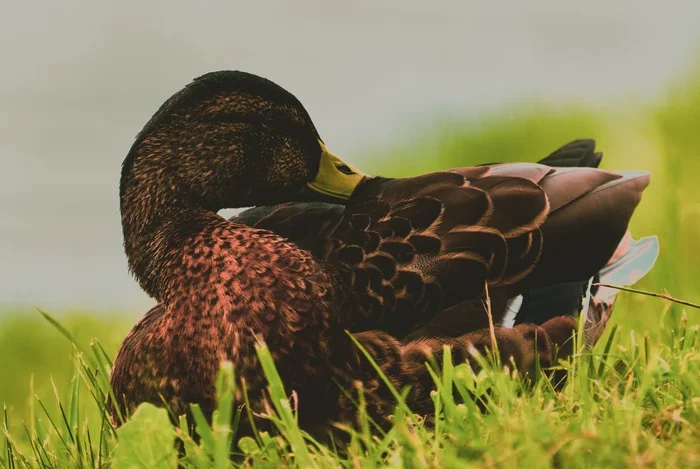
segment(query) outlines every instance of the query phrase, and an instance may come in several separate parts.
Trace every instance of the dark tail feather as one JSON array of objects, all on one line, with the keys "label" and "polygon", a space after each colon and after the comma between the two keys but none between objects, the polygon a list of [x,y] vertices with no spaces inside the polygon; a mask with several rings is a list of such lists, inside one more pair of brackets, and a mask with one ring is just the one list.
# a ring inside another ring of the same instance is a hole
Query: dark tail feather
[{"label": "dark tail feather", "polygon": [[[515,322],[515,324],[528,322],[541,324],[553,317],[564,315],[578,315],[582,307],[582,299],[585,295],[589,281],[575,281],[536,289],[531,289],[516,302],[520,309],[511,311],[509,323]],[[577,139],[563,146],[538,162],[546,166],[557,167],[598,168],[602,158],[602,153],[595,151],[595,139]]]},{"label": "dark tail feather", "polygon": [[[575,316],[581,312],[586,296],[591,294],[586,320],[586,344],[591,346],[600,338],[610,317],[616,297],[619,291],[605,287],[588,287],[592,282],[628,286],[633,284],[646,275],[653,265],[658,254],[658,241],[656,237],[649,237],[635,242],[628,231],[608,263],[593,279],[558,284],[529,290],[524,294],[517,312],[511,312],[515,324],[529,322],[541,324],[551,318],[562,315]],[[553,167],[561,167],[598,168],[603,154],[595,151],[595,141],[591,139],[580,139],[567,144],[538,162]]]},{"label": "dark tail feather", "polygon": [[571,142],[555,151],[545,158],[539,161],[540,164],[555,167],[582,167],[597,168],[602,158],[602,153],[595,151],[595,140],[589,139],[580,139]]},{"label": "dark tail feather", "polygon": [[[642,192],[649,182],[649,174],[640,172],[619,173],[618,178],[603,184],[580,197],[551,212],[547,220],[542,227],[544,246],[541,258],[534,271],[527,279],[531,288],[542,287],[565,282],[582,281],[591,277],[605,265],[612,256],[627,230],[629,221],[642,196]],[[552,188],[547,187],[546,180],[542,185],[546,192],[564,192],[560,186],[567,181],[564,177],[552,177]],[[553,206],[557,202],[556,197],[549,200]],[[582,168],[576,171],[586,171]]]},{"label": "dark tail feather", "polygon": [[[547,287],[558,283],[585,282],[603,266],[612,255],[626,231],[630,219],[650,178],[647,173],[639,172],[614,173],[596,169],[603,155],[595,151],[595,141],[590,139],[573,140],[539,162],[558,168],[541,180],[540,185],[546,192],[550,205],[550,214],[542,229],[544,240],[544,250],[535,271],[528,278],[530,288]],[[568,287],[578,289],[578,285]]]}]

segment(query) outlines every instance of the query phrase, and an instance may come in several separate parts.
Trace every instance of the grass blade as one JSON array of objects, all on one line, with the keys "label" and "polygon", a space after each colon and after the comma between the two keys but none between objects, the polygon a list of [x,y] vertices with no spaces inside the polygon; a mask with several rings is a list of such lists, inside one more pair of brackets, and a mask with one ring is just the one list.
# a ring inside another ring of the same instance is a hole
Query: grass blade
[{"label": "grass blade", "polygon": [[263,342],[256,343],[256,352],[259,359],[268,383],[269,389],[269,394],[273,405],[283,423],[282,431],[284,435],[288,440],[294,452],[295,460],[296,464],[301,467],[316,467],[309,453],[303,436],[298,426],[297,420],[292,411],[290,403],[285,393],[283,385],[268,348]]}]

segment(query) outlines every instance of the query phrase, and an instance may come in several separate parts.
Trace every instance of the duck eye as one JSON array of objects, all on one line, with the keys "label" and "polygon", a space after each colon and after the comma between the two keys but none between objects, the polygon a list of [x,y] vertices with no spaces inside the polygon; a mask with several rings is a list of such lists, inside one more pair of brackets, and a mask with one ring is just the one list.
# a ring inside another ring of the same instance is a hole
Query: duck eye
[{"label": "duck eye", "polygon": [[336,168],[341,172],[347,175],[351,175],[354,174],[354,171],[344,163],[338,163],[337,165],[336,163]]}]

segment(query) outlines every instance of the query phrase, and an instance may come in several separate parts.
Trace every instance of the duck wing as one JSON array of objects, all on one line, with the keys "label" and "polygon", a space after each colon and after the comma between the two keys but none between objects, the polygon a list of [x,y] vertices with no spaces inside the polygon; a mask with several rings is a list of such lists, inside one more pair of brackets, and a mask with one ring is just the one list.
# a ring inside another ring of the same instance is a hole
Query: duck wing
[{"label": "duck wing", "polygon": [[[360,184],[346,206],[314,202],[300,202],[248,209],[230,220],[270,230],[288,238],[336,266],[365,311],[357,330],[379,327],[399,336],[444,335],[458,335],[488,325],[482,295],[487,284],[494,318],[498,324],[510,315],[509,322],[534,322],[533,311],[545,311],[535,302],[524,301],[519,295],[551,298],[559,310],[580,311],[582,293],[593,275],[606,265],[625,233],[632,214],[650,177],[645,173],[615,173],[590,168],[601,163],[593,140],[578,140],[567,144],[541,161],[554,165],[574,165],[578,168],[558,168],[532,163],[496,164],[454,169],[405,179],[372,178]],[[547,314],[545,320],[557,315]]]},{"label": "duck wing", "polygon": [[[503,325],[510,327],[517,323],[533,323],[540,324],[552,317],[567,315],[573,316],[580,314],[582,307],[582,302],[591,283],[586,280],[555,284],[537,288],[531,288],[508,303],[508,308],[503,315]],[[554,167],[574,167],[597,168],[602,160],[602,153],[595,151],[595,141],[591,139],[580,139],[571,142],[558,149],[551,154],[539,161],[539,163]]]},{"label": "duck wing", "polygon": [[632,214],[641,199],[642,192],[650,182],[650,173],[640,172],[615,173],[591,168],[559,168],[541,181],[541,186],[547,194],[551,204],[550,216],[542,229],[547,246],[537,267],[528,280],[528,286],[535,287],[589,278],[607,263],[625,234]]},{"label": "duck wing", "polygon": [[[492,176],[490,167],[471,168],[433,173],[409,179],[374,178],[360,185],[346,207],[333,204],[295,203],[249,209],[230,219],[235,222],[273,231],[310,250],[336,267],[353,291],[365,315],[357,326],[358,330],[382,327],[400,336],[434,316],[436,312],[472,298],[480,298],[486,281],[493,285],[513,283],[526,275],[534,266],[541,249],[539,226],[546,219],[547,203],[542,190],[533,181],[550,171],[546,166],[526,165],[510,165],[522,178],[502,177],[499,170]],[[505,208],[519,202],[522,207],[515,216],[504,216]],[[467,314],[472,318],[482,320],[484,314]],[[514,253],[507,263],[508,253]]]},{"label": "duck wing", "polygon": [[[296,243],[299,239],[307,237],[311,231],[327,233],[323,228],[341,221],[344,205],[334,203],[316,202],[290,202],[273,206],[261,206],[249,208],[231,217],[230,221],[250,226],[268,229],[278,234],[282,234]],[[540,164],[556,167],[598,167],[603,154],[595,151],[595,141],[591,139],[579,139],[565,145],[540,161]],[[492,164],[482,166],[492,166]]]},{"label": "duck wing", "polygon": [[547,217],[549,206],[546,194],[537,183],[552,170],[544,165],[518,164],[465,168],[432,173],[413,178],[395,179],[376,178],[365,181],[357,188],[348,202],[345,215],[334,232],[325,259],[345,273],[344,279],[359,297],[367,317],[359,328],[380,328],[400,337],[431,319],[440,311],[481,297],[487,284],[495,288],[520,282],[533,271],[542,252],[542,233],[540,229]]},{"label": "duck wing", "polygon": [[[525,291],[522,297],[517,300],[518,307],[506,312],[503,326],[529,322],[540,324],[553,317],[564,315],[577,316],[585,306],[584,298],[590,298],[586,314],[586,345],[593,345],[601,335],[610,317],[618,291],[610,288],[591,286],[591,284],[602,283],[629,286],[635,283],[648,273],[655,263],[659,251],[658,238],[649,237],[636,241],[627,230],[616,249],[603,268],[590,278],[565,282],[537,285]],[[594,140],[573,142],[544,159],[551,165],[566,165],[571,164],[581,167],[597,167],[603,154],[595,152]],[[627,181],[623,179],[619,184],[628,183],[637,176],[637,183],[648,184],[648,175],[636,173],[625,173]],[[572,154],[571,147],[578,149],[579,155]],[[618,226],[613,232],[619,233],[622,229]],[[590,142],[585,144],[576,142]]]},{"label": "duck wing", "polygon": [[[374,178],[360,186],[349,202],[345,216],[332,236],[339,240],[336,252],[345,254],[331,259],[359,273],[360,282],[355,291],[371,306],[369,315],[380,323],[371,325],[401,337],[431,320],[442,322],[441,330],[452,326],[454,334],[485,326],[486,318],[482,295],[488,284],[496,323],[502,321],[512,299],[529,290],[570,282],[586,282],[610,260],[626,231],[630,219],[649,180],[647,172],[617,173],[590,168],[554,168],[539,164],[515,163],[464,168],[400,180]],[[591,144],[565,146],[567,157],[577,154],[577,161],[591,153]],[[350,275],[347,280],[354,286],[355,279]]]}]

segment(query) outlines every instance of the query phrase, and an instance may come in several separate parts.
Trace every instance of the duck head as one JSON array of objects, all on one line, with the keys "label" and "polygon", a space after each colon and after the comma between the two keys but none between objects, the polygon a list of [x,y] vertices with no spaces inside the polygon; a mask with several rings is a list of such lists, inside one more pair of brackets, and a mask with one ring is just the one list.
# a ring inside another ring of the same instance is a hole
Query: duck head
[{"label": "duck head", "polygon": [[339,199],[347,199],[364,175],[327,150],[309,115],[297,98],[273,82],[255,75],[238,71],[219,71],[203,75],[167,100],[141,131],[124,162],[121,181],[122,202],[130,187],[136,186],[143,177],[159,175],[177,186],[180,195],[196,203],[219,208],[269,204],[291,199],[306,198],[306,189]]}]

